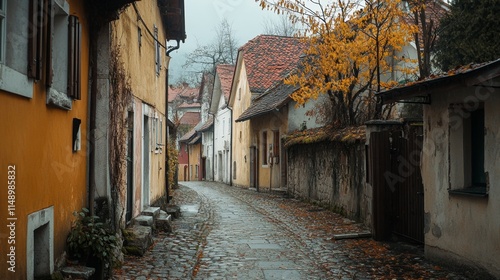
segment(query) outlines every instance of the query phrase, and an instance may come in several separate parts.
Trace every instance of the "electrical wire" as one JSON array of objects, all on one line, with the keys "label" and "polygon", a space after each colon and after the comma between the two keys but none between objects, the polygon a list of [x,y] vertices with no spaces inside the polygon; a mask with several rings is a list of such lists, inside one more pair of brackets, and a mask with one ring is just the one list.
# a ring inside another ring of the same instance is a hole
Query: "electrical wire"
[{"label": "electrical wire", "polygon": [[138,20],[142,22],[147,31],[154,40],[155,41],[160,45],[163,49],[168,50],[168,47],[167,47],[160,42],[151,31],[147,25],[142,18],[138,9],[135,2],[132,3],[132,4],[136,13],[138,17]]}]

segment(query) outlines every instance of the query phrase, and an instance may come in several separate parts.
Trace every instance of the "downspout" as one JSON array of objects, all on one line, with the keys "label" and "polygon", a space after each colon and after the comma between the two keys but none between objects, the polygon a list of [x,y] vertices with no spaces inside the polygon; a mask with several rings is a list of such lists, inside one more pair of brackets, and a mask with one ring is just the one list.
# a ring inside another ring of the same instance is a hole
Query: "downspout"
[{"label": "downspout", "polygon": [[89,184],[88,193],[88,199],[87,206],[91,216],[95,215],[94,210],[95,190],[96,186],[95,177],[95,155],[96,151],[95,144],[96,119],[97,97],[97,74],[98,68],[97,66],[98,56],[97,52],[98,48],[98,35],[101,28],[96,24],[92,24],[90,30],[90,59],[91,79],[89,107],[89,145],[89,154],[88,159],[89,163],[88,180]]},{"label": "downspout", "polygon": [[233,157],[232,146],[233,148],[233,109],[228,106],[226,107],[230,110],[231,122],[230,141],[230,164],[229,169],[230,167],[230,172],[229,185],[232,186],[233,186],[233,164],[234,164],[232,159]]},{"label": "downspout", "polygon": [[168,146],[169,136],[168,129],[169,131],[168,122],[168,102],[169,80],[169,66],[170,58],[169,54],[173,51],[179,49],[180,45],[180,40],[176,40],[177,44],[176,46],[168,47],[166,51],[167,62],[166,65],[166,76],[165,80],[166,84],[165,95],[165,116],[166,120],[165,139],[165,146],[166,150],[165,161],[165,185],[166,193],[165,191],[167,203],[170,202],[169,183],[168,179],[169,175],[169,169]]},{"label": "downspout", "polygon": [[214,168],[215,156],[215,116],[214,114],[209,112],[209,115],[212,115],[213,119],[213,123],[212,140],[212,158],[211,156],[212,162],[212,167],[211,165],[212,173],[212,181],[215,182],[215,172]]}]

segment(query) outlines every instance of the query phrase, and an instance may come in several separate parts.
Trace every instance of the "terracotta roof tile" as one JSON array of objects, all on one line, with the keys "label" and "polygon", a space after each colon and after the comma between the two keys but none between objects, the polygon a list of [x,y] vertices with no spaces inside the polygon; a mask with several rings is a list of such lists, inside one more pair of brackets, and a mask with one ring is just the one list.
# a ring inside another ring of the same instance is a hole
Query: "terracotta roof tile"
[{"label": "terracotta roof tile", "polygon": [[249,84],[252,93],[262,93],[274,84],[285,77],[292,69],[296,68],[300,58],[307,46],[300,38],[268,35],[259,35],[240,48],[240,52],[242,52]]},{"label": "terracotta roof tile", "polygon": [[213,115],[209,115],[208,118],[208,120],[196,131],[201,132],[208,131],[213,125],[214,120]]},{"label": "terracotta roof tile", "polygon": [[252,118],[272,111],[279,108],[283,105],[289,100],[289,96],[299,88],[297,86],[287,85],[282,82],[284,81],[279,81],[278,83],[253,101],[249,108],[240,115],[236,122],[241,122]]},{"label": "terracotta roof tile", "polygon": [[179,106],[177,107],[180,108],[200,108],[201,106],[201,104],[199,103],[189,103],[185,102],[183,103]]},{"label": "terracotta roof tile", "polygon": [[235,65],[221,64],[222,65],[217,65],[216,70],[220,80],[221,84],[221,89],[227,103],[227,101],[229,97],[233,78],[235,69]]},{"label": "terracotta roof tile", "polygon": [[168,102],[171,102],[177,98],[177,96],[191,99],[196,98],[200,95],[199,94],[200,89],[197,87],[191,87],[187,84],[183,84],[179,86],[169,86],[168,97]]},{"label": "terracotta roof tile", "polygon": [[201,116],[199,112],[187,112],[183,114],[179,121],[180,124],[190,125],[194,125],[198,124],[201,120]]}]

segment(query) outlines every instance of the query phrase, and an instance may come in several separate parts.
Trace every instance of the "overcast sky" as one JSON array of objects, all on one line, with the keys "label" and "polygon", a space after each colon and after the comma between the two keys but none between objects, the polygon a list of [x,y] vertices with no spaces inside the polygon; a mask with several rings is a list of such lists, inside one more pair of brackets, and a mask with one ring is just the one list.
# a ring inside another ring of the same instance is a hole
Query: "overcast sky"
[{"label": "overcast sky", "polygon": [[[279,17],[272,12],[261,9],[258,3],[253,0],[185,0],[185,21],[187,38],[185,42],[180,44],[180,49],[170,53],[171,60],[169,65],[170,83],[177,81],[180,75],[189,75],[189,73],[183,73],[183,66],[186,55],[200,45],[206,45],[210,43],[214,34],[214,30],[219,26],[221,21],[225,18],[232,27],[235,36],[240,46],[244,44],[249,40],[263,33],[264,27],[263,21],[275,20]],[[175,42],[170,41],[168,45],[175,45]]]}]

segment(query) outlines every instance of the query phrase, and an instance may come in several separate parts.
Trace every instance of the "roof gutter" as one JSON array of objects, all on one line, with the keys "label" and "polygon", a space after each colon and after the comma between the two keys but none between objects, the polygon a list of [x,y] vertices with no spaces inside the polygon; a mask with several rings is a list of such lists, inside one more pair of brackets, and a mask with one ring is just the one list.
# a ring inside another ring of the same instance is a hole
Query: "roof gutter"
[{"label": "roof gutter", "polygon": [[165,163],[165,190],[166,200],[169,204],[171,197],[169,190],[169,167],[168,146],[169,138],[168,127],[168,121],[169,123],[168,114],[168,103],[169,81],[169,67],[170,57],[169,55],[171,52],[180,48],[180,40],[176,40],[177,44],[176,46],[171,46],[167,47],[166,54],[167,57],[165,79],[165,116],[166,120],[165,139],[166,146]]}]

